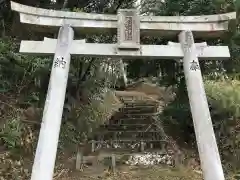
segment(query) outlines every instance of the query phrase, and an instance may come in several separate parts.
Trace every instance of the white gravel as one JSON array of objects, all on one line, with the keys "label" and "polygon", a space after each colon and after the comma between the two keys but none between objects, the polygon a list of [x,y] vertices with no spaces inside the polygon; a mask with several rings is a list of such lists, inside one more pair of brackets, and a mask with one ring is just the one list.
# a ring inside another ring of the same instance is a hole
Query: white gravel
[{"label": "white gravel", "polygon": [[141,154],[131,155],[126,163],[126,164],[131,165],[146,165],[144,166],[155,165],[161,164],[172,165],[173,163],[173,161],[172,156],[166,154],[154,153],[144,153],[146,154]]}]

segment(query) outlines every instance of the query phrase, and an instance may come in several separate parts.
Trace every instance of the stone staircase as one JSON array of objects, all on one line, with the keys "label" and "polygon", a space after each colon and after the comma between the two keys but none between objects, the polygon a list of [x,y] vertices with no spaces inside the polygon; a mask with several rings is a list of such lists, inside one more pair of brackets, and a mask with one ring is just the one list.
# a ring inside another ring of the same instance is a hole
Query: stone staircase
[{"label": "stone staircase", "polygon": [[[161,125],[158,120],[158,116],[162,111],[167,101],[163,96],[161,90],[151,87],[148,89],[146,94],[142,89],[146,90],[146,84],[145,87],[138,87],[137,91],[133,91],[135,87],[126,91],[115,91],[116,96],[124,105],[106,122],[99,127],[87,144],[79,147],[76,160],[76,169],[80,169],[81,165],[85,163],[96,164],[106,158],[110,157],[113,170],[116,165],[116,157],[121,156],[119,157],[135,154],[142,152],[163,152],[168,141]],[[156,92],[151,91],[153,88]]]},{"label": "stone staircase", "polygon": [[100,126],[93,139],[92,140],[92,151],[96,151],[97,149],[113,151],[139,151],[152,150],[156,148],[160,150],[163,140],[162,133],[156,120],[157,115],[162,111],[164,105],[162,101],[157,100],[152,97],[140,92],[130,91],[116,91],[116,95],[118,99],[122,101],[124,105],[108,122]]}]

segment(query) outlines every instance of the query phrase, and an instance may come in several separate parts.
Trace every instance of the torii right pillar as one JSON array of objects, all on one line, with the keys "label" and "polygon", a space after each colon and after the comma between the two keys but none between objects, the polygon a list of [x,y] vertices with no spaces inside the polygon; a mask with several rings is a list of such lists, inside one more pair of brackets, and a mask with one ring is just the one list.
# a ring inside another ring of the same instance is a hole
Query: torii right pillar
[{"label": "torii right pillar", "polygon": [[204,180],[225,180],[218,149],[215,136],[208,104],[201,72],[194,41],[193,35],[191,31],[182,31],[179,35],[179,41],[182,47],[184,55],[183,61],[184,71],[189,99],[196,137],[197,143],[201,164],[201,166],[203,173]]}]

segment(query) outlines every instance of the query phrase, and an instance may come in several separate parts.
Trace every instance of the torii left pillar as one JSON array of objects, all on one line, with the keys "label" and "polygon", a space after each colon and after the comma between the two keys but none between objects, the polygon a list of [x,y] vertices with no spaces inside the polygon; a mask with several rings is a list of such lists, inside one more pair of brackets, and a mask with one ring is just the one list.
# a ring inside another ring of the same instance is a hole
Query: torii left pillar
[{"label": "torii left pillar", "polygon": [[73,29],[68,25],[63,25],[59,31],[57,43],[54,57],[50,79],[48,89],[44,110],[39,138],[35,157],[31,176],[31,180],[52,180],[53,176],[55,163],[58,144],[62,116],[64,103],[67,84],[69,70],[70,64],[70,47],[73,40],[74,34]]}]

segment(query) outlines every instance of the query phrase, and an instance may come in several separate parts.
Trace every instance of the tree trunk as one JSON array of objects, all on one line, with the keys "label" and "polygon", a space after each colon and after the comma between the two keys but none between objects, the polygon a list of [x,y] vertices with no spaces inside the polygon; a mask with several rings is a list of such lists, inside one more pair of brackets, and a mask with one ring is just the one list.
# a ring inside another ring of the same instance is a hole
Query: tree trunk
[{"label": "tree trunk", "polygon": [[67,8],[68,2],[68,0],[64,0],[64,2],[62,8],[63,9]]}]

